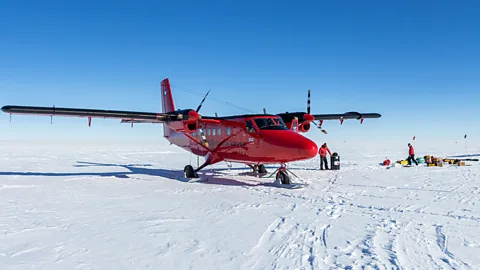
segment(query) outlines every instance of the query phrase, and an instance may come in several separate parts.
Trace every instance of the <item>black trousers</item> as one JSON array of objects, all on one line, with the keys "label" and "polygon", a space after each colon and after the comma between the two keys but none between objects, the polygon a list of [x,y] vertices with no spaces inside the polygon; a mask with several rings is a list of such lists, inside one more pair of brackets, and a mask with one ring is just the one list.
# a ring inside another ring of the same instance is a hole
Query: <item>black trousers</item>
[{"label": "black trousers", "polygon": [[320,169],[323,170],[324,168],[323,164],[324,165],[325,163],[325,169],[329,170],[328,169],[328,165],[327,158],[326,156],[321,157],[323,156],[320,156]]},{"label": "black trousers", "polygon": [[415,155],[409,155],[409,157],[407,159],[409,165],[413,164],[412,163],[412,159],[413,161],[417,166],[418,164],[418,163],[415,158]]}]

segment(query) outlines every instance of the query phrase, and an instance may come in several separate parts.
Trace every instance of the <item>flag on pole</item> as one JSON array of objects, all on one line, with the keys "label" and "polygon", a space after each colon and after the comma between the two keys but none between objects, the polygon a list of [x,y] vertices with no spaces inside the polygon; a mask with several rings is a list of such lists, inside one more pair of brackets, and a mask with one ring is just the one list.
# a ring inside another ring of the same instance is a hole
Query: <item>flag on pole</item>
[{"label": "flag on pole", "polygon": [[468,138],[467,137],[466,133],[464,136],[464,139]]},{"label": "flag on pole", "polygon": [[414,141],[416,137],[416,136],[414,134],[413,139]]}]

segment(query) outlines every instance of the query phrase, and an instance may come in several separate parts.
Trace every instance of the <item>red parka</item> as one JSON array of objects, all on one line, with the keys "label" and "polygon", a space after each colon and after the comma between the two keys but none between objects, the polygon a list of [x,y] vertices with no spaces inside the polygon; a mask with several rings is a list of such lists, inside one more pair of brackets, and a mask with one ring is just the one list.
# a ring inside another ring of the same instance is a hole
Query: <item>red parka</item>
[{"label": "red parka", "polygon": [[331,152],[330,150],[326,145],[322,145],[322,147],[320,147],[319,152],[320,156],[325,157],[327,153],[328,152],[331,156]]}]

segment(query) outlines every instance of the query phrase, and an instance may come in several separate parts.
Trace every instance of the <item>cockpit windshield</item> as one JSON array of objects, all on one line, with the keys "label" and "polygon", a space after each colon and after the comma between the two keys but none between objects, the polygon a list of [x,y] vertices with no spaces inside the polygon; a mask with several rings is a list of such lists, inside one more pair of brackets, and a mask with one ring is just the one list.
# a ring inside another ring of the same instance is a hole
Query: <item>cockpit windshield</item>
[{"label": "cockpit windshield", "polygon": [[281,118],[279,117],[273,117],[265,118],[267,117],[263,117],[261,118],[254,118],[254,120],[259,129],[268,130],[280,130],[287,129],[285,124]]}]

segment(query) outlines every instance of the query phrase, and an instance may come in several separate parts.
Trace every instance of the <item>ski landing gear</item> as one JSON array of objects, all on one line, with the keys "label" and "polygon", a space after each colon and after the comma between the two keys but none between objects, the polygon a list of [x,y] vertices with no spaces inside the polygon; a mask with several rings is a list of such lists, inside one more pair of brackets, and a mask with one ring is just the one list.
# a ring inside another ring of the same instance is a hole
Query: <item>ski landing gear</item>
[{"label": "ski landing gear", "polygon": [[268,173],[264,165],[264,164],[253,165],[249,164],[248,165],[251,169],[252,167],[253,173],[258,174],[256,173],[260,174],[264,174]]},{"label": "ski landing gear", "polygon": [[308,184],[302,184],[300,183],[296,184],[292,183],[292,182],[288,173],[292,174],[294,176],[298,179],[299,177],[292,172],[287,169],[286,164],[282,164],[281,167],[276,170],[269,176],[267,177],[269,178],[275,175],[275,181],[272,185],[276,186],[293,189],[300,188],[305,186]]}]

